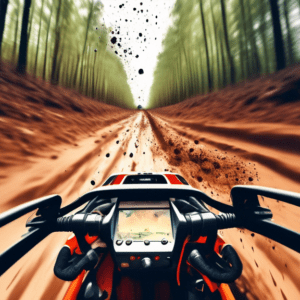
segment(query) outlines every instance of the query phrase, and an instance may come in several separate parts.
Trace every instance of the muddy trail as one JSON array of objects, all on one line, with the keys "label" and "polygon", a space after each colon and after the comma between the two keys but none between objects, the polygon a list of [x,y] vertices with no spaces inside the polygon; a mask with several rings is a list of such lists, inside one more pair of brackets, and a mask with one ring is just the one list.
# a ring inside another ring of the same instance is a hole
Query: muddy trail
[{"label": "muddy trail", "polygon": [[[267,121],[251,116],[244,121],[228,109],[232,119],[216,118],[212,109],[201,107],[201,99],[192,99],[171,107],[147,111],[124,110],[85,98],[73,91],[47,85],[30,77],[21,80],[7,71],[0,74],[0,132],[1,136],[0,161],[1,212],[30,200],[50,194],[62,195],[63,207],[83,194],[101,185],[111,173],[136,171],[145,172],[158,172],[169,171],[181,174],[191,185],[223,203],[230,204],[229,190],[235,185],[245,184],[265,186],[300,192],[299,184],[300,180],[299,166],[300,125],[296,122],[297,108],[294,103],[289,103],[294,122],[278,118],[288,110],[286,106],[272,109],[272,114],[278,117],[276,122],[272,119]],[[240,299],[266,299],[291,300],[300,298],[299,281],[299,254],[263,237],[246,230],[231,229],[219,232],[226,241],[234,246],[241,258],[244,266],[243,275],[231,286]],[[0,278],[0,298],[10,300],[17,299],[62,299],[69,285],[54,276],[53,268],[58,252],[68,237],[69,233],[56,233],[49,236],[19,261]],[[281,204],[265,198],[261,203],[272,210],[275,221],[299,232],[299,211],[287,204]],[[16,241],[26,232],[25,224],[27,215],[17,221],[2,228],[0,232],[1,252]],[[200,112],[192,112],[198,104],[203,111],[203,119]],[[258,105],[254,101],[246,108]],[[191,109],[180,107],[194,105]],[[270,78],[268,84],[275,85]]]}]

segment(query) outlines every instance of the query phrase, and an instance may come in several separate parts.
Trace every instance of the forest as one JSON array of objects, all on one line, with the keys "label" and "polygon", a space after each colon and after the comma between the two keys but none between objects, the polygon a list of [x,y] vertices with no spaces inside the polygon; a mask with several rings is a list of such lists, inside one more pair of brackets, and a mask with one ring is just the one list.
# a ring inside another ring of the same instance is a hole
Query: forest
[{"label": "forest", "polygon": [[[163,43],[163,51],[159,54],[147,109],[174,104],[193,96],[219,90],[228,85],[283,69],[300,61],[300,0],[188,0],[176,0],[171,16],[174,24],[169,28]],[[0,21],[0,49],[1,59],[15,66],[20,74],[27,72],[46,81],[79,91],[84,95],[121,107],[134,108],[134,102],[123,64],[110,48],[109,35],[113,30],[100,23],[104,5],[98,0],[84,0],[76,2],[69,0],[64,1],[60,0],[1,0]]]},{"label": "forest", "polygon": [[274,72],[300,61],[300,0],[188,0],[190,1],[177,0],[172,12],[173,24],[169,29],[163,43],[164,47],[163,51],[159,56],[150,95],[150,108],[160,107],[177,103],[192,96],[218,90],[228,85]]},{"label": "forest", "polygon": [[103,11],[103,5],[100,1],[92,0],[75,1],[71,0],[1,0],[0,15],[0,46],[1,60],[9,63],[16,67],[19,74],[23,74],[26,72],[56,85],[60,85],[71,89],[75,89],[84,95],[97,99],[106,103],[129,108],[133,107],[133,97],[127,82],[127,76],[120,60],[107,46],[109,34],[112,29],[99,22]]}]

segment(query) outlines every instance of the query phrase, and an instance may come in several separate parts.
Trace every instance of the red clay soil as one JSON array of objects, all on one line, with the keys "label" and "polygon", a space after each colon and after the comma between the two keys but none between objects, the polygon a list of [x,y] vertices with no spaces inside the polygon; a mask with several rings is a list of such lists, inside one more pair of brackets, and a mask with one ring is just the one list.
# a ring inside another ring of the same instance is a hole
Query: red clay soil
[{"label": "red clay soil", "polygon": [[[296,67],[267,77],[227,88],[220,92],[187,100],[173,106],[147,111],[125,110],[93,101],[69,90],[49,85],[30,77],[20,79],[6,69],[0,74],[1,144],[1,158],[0,177],[1,199],[0,212],[30,200],[50,194],[61,194],[64,206],[84,193],[101,185],[111,173],[135,171],[148,172],[172,171],[182,174],[192,186],[201,190],[217,200],[230,204],[230,189],[236,184],[254,184],[300,192],[299,156],[300,134],[299,102],[296,98],[299,88],[300,73]],[[246,230],[232,229],[219,232],[227,242],[233,245],[242,259],[244,269],[241,277],[231,286],[241,299],[277,300],[300,299],[299,282],[300,278],[299,271],[300,255],[272,241]],[[53,276],[53,267],[57,255],[69,234],[57,233],[48,237],[5,273],[0,280],[0,299],[62,299],[69,285]],[[272,209],[275,221],[299,232],[299,210],[285,204],[281,204],[265,198],[260,203]],[[27,231],[24,226],[27,216],[0,229],[1,252]],[[284,101],[282,94],[290,92],[294,97],[292,102]],[[72,109],[73,104],[84,112]],[[43,121],[36,121],[34,116],[39,117]],[[49,101],[55,103],[48,106]]]},{"label": "red clay soil", "polygon": [[207,94],[203,96],[196,96],[174,105],[152,110],[158,113],[168,116],[176,117],[176,119],[200,123],[229,122],[240,122],[244,124],[256,122],[271,123],[282,123],[294,125],[300,125],[300,109],[299,105],[300,95],[300,65],[295,65],[273,74],[242,82],[233,86],[228,86],[220,91]]},{"label": "red clay soil", "polygon": [[20,77],[15,73],[6,65],[2,64],[0,67],[0,137],[1,141],[0,156],[0,167],[18,164],[34,155],[38,154],[43,156],[43,152],[55,145],[62,144],[76,146],[76,141],[95,133],[98,129],[123,119],[134,112],[95,101],[92,99],[81,95],[75,91],[55,86],[27,75],[26,77]]}]

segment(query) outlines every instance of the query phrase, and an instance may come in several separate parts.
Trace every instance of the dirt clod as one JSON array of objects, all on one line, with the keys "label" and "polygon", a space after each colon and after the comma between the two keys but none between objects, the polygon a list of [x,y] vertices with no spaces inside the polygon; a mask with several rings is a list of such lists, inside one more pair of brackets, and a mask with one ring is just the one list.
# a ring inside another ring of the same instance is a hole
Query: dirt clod
[{"label": "dirt clod", "polygon": [[178,155],[182,152],[180,150],[176,148],[174,151],[175,154]]}]

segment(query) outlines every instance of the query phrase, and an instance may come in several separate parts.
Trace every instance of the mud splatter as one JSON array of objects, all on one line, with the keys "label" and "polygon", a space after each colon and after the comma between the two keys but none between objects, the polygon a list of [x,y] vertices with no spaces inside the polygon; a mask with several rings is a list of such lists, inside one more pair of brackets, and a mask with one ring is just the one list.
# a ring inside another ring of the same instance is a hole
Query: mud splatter
[{"label": "mud splatter", "polygon": [[269,270],[273,283],[276,288],[277,284],[270,270]]}]

